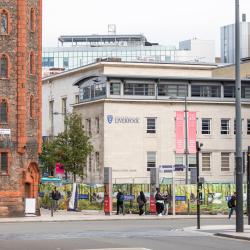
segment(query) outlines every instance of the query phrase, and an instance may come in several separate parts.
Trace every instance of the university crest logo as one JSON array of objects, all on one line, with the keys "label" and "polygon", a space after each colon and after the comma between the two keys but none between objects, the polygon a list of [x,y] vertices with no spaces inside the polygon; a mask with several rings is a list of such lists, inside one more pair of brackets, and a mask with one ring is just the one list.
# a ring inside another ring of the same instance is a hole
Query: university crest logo
[{"label": "university crest logo", "polygon": [[107,115],[107,120],[109,124],[111,124],[113,120],[113,115]]}]

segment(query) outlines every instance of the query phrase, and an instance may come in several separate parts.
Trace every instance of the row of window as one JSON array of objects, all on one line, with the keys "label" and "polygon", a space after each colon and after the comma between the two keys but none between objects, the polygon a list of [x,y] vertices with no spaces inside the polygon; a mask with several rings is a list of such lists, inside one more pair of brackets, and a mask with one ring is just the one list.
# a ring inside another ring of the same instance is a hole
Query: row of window
[{"label": "row of window", "polygon": [[[10,32],[10,25],[11,21],[10,20],[10,16],[7,10],[3,9],[0,9],[0,35],[8,35]],[[35,13],[35,9],[33,7],[30,9],[29,22],[29,28],[31,32],[35,32],[36,25],[35,24],[35,17],[36,17]]]},{"label": "row of window", "polygon": [[[221,159],[220,164],[220,168],[221,172],[229,172],[230,170],[230,158],[232,155],[232,153],[228,152],[221,152],[220,157]],[[207,172],[211,171],[211,155],[213,154],[206,152],[202,152],[201,155],[201,169],[203,172]],[[150,152],[147,152],[147,171],[150,171],[150,167],[151,168],[157,167],[156,162],[156,158],[157,152],[152,151],[148,151]],[[196,161],[196,157],[191,155],[189,157],[189,167],[195,167]],[[184,157],[182,156],[176,155],[176,164],[183,165],[184,165],[184,160],[183,162]]]},{"label": "row of window", "polygon": [[[9,78],[10,72],[9,73],[10,66],[10,62],[9,57],[5,54],[1,54],[0,57],[0,78]],[[33,51],[31,53],[30,51],[29,64],[29,73],[32,75],[36,74],[35,73],[35,55]]]},{"label": "row of window", "polygon": [[[10,121],[8,121],[8,116],[10,111],[9,110],[8,103],[6,99],[2,99],[1,101],[0,99],[0,124],[6,124]],[[33,95],[31,95],[30,98],[30,107],[29,112],[30,118],[34,118],[35,116],[35,100]]]},{"label": "row of window", "polygon": [[[211,135],[212,133],[212,129],[211,125],[212,123],[212,119],[208,118],[202,118],[201,121],[201,134],[206,135]],[[221,121],[220,134],[223,135],[230,135],[230,127],[231,119],[226,119],[222,118]],[[155,134],[156,132],[156,118],[154,118],[150,117],[152,118],[147,118],[147,127],[146,132],[149,134]],[[250,119],[247,119],[246,128],[246,134],[249,135],[250,135]],[[234,119],[234,135],[236,131],[236,123]],[[242,129],[243,127],[242,133],[244,133],[244,125],[243,123],[242,125]],[[243,120],[242,120],[242,123],[245,121]],[[197,121],[198,123],[198,119],[197,117]],[[198,134],[198,130],[197,128],[197,132]]]},{"label": "row of window", "polygon": [[[222,96],[226,98],[235,98],[235,87],[232,85],[223,85],[223,95],[222,92],[222,85],[210,85],[208,84],[204,85],[200,85],[196,84],[191,86],[191,91],[190,96],[193,97],[218,97],[218,98]],[[124,83],[124,95],[147,96],[155,96],[155,84],[133,83]],[[158,84],[158,96],[182,97],[189,96],[188,89],[188,84]],[[121,83],[114,83],[110,82],[110,95],[121,95]],[[242,84],[242,98],[250,98],[250,86]]]},{"label": "row of window", "polygon": [[88,172],[96,172],[100,171],[100,154],[99,152],[95,152],[95,153],[90,155],[88,158]]}]

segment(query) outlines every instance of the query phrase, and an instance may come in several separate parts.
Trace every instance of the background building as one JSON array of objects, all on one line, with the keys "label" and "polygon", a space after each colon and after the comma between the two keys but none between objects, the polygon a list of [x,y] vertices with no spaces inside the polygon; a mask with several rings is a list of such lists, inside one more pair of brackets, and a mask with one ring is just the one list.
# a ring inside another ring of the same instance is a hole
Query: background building
[{"label": "background building", "polygon": [[107,58],[111,58],[126,62],[160,62],[164,63],[173,62],[199,62],[214,63],[215,59],[215,49],[214,42],[196,39],[181,42],[179,49],[174,46],[165,46],[149,42],[144,35],[124,35],[111,34],[107,35],[96,35],[74,36],[62,36],[58,38],[59,43],[58,47],[43,48],[43,72],[44,76],[51,74],[51,68],[63,68],[66,70],[83,66]]},{"label": "background building", "polygon": [[[113,168],[113,182],[120,183],[144,183],[149,182],[149,176],[148,167],[158,167],[162,165],[177,164],[185,164],[184,153],[176,153],[176,111],[184,111],[186,94],[188,111],[196,113],[197,121],[196,135],[198,140],[204,144],[201,156],[201,174],[207,182],[229,183],[234,181],[235,124],[234,91],[234,80],[226,78],[213,78],[212,75],[217,65],[181,63],[167,64],[111,62],[100,62],[43,79],[44,99],[44,135],[49,135],[52,120],[45,119],[48,113],[56,122],[57,126],[53,134],[63,130],[63,116],[53,114],[50,104],[53,100],[54,110],[57,111],[64,107],[63,100],[67,94],[71,95],[71,102],[67,105],[73,104],[74,111],[82,115],[84,125],[87,133],[90,137],[94,147],[94,151],[88,162],[85,183],[102,183],[104,165]],[[242,103],[243,149],[245,152],[250,142],[250,80],[242,80]],[[179,182],[185,183],[185,172],[179,172],[176,177]],[[195,155],[190,151],[188,165],[195,164]],[[80,88],[77,96],[77,89],[72,90],[72,84]],[[171,178],[171,174],[161,174],[161,177]],[[61,95],[55,95],[59,90],[61,88]]]},{"label": "background building", "polygon": [[41,59],[42,46],[41,41],[41,22],[42,18],[41,14],[42,0],[24,0],[22,1],[1,1],[0,4],[0,96],[0,216],[20,216],[24,215],[24,204],[25,198],[37,198],[39,180],[38,157],[41,147]]},{"label": "background building", "polygon": [[[235,24],[230,24],[232,25],[228,25],[221,27],[221,62],[223,63],[227,63],[234,64],[235,62]],[[243,58],[250,57],[250,23],[246,21],[246,16],[244,13],[242,17],[242,21],[240,24],[240,57]]]}]

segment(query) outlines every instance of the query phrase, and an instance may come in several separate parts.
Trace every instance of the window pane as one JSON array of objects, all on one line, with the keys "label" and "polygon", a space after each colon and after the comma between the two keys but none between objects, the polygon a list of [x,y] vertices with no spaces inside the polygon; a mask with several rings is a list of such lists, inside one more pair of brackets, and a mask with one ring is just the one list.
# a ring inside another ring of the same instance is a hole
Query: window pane
[{"label": "window pane", "polygon": [[7,28],[8,22],[7,24],[8,21],[7,14],[3,13],[1,15],[1,32],[2,34],[7,33]]},{"label": "window pane", "polygon": [[156,133],[156,124],[155,123],[156,119],[154,118],[147,118],[147,133]]},{"label": "window pane", "polygon": [[113,95],[120,95],[120,83],[110,83],[110,94]]},{"label": "window pane", "polygon": [[221,153],[221,171],[230,171],[230,153]]},{"label": "window pane", "polygon": [[0,77],[7,78],[7,62],[8,64],[6,56],[2,56],[1,58],[0,69]]},{"label": "window pane", "polygon": [[248,119],[247,122],[247,134],[250,135],[250,119]]},{"label": "window pane", "polygon": [[202,171],[208,171],[212,170],[210,168],[210,153],[202,153]]},{"label": "window pane", "polygon": [[210,134],[210,124],[211,120],[209,119],[202,119],[202,134]]},{"label": "window pane", "polygon": [[227,98],[234,98],[235,96],[235,87],[233,86],[224,86],[224,97]]},{"label": "window pane", "polygon": [[150,168],[155,167],[156,167],[156,152],[147,152],[147,171],[150,171]]},{"label": "window pane", "polygon": [[221,134],[229,134],[229,119],[222,119],[221,122]]},{"label": "window pane", "polygon": [[2,101],[0,105],[0,122],[3,123],[7,123],[7,103],[4,101]]},{"label": "window pane", "polygon": [[212,85],[192,85],[191,88],[191,96],[194,97],[220,97],[221,95],[221,91],[220,93],[221,88],[220,86]]},{"label": "window pane", "polygon": [[1,155],[1,167],[0,172],[5,173],[7,173],[8,167],[8,153],[4,152],[2,152]]}]

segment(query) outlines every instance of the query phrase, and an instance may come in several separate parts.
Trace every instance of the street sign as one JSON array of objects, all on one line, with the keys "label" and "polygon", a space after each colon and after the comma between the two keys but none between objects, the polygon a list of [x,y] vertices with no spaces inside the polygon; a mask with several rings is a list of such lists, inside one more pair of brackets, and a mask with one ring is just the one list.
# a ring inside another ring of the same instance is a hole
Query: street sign
[{"label": "street sign", "polygon": [[161,173],[170,173],[174,171],[182,171],[187,167],[181,164],[176,164],[174,165],[160,165],[159,168]]},{"label": "street sign", "polygon": [[9,129],[0,129],[0,135],[10,135],[11,134],[11,130]]}]

